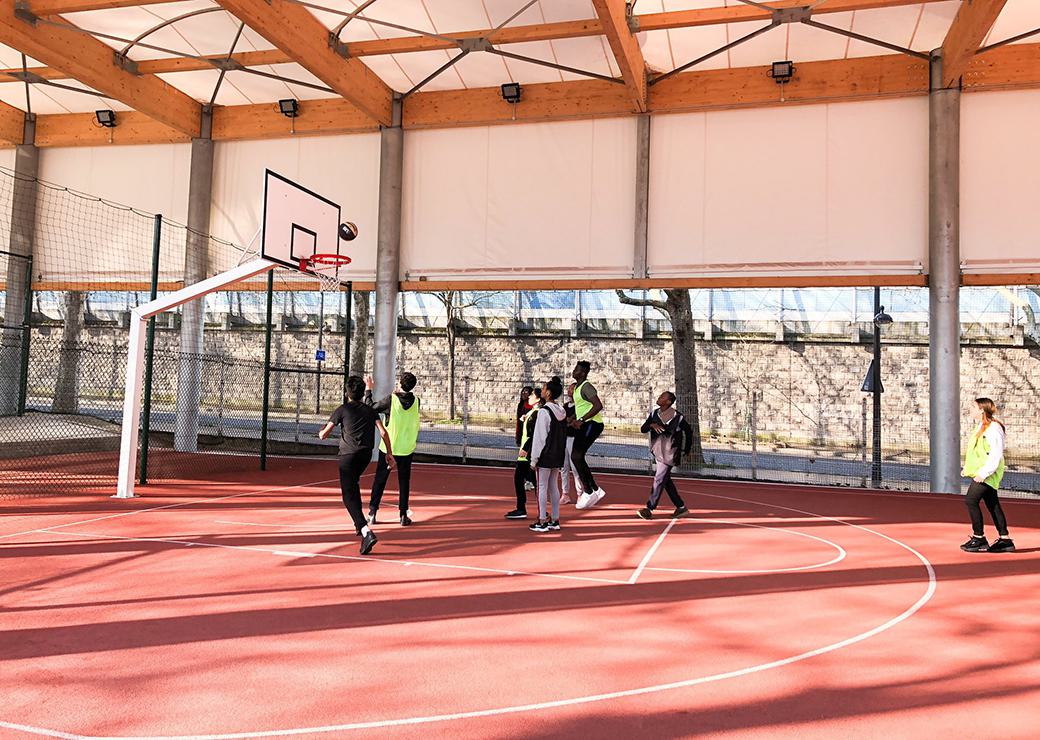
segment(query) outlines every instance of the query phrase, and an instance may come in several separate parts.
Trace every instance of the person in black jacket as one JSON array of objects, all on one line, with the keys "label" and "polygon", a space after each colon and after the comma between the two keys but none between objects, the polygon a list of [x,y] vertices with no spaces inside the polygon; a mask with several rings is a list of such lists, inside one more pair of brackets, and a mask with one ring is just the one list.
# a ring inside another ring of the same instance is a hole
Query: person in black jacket
[{"label": "person in black jacket", "polygon": [[650,434],[650,448],[656,462],[656,469],[652,490],[646,506],[638,511],[637,515],[643,519],[651,519],[660,499],[662,491],[666,492],[676,508],[672,517],[684,516],[688,511],[671,477],[672,468],[680,464],[682,455],[691,451],[693,441],[692,428],[685,418],[674,406],[676,398],[672,392],[666,391],[660,395],[657,401],[658,408],[653,411],[641,427],[641,432]]},{"label": "person in black jacket", "polygon": [[[525,385],[520,392],[520,397],[516,409],[516,421],[515,442],[518,447],[522,446],[523,421],[533,409],[531,398],[537,396],[533,387],[529,385]],[[536,481],[535,473],[533,469],[528,469],[524,484],[525,490],[529,491],[534,489]]]},{"label": "person in black jacket", "polygon": [[526,506],[530,480],[534,477],[534,471],[531,464],[531,453],[535,432],[537,413],[541,405],[541,400],[538,394],[529,387],[525,387],[529,391],[528,411],[519,419],[520,429],[520,434],[517,439],[518,455],[514,473],[514,485],[516,497],[516,508],[505,515],[505,519],[527,519]]}]

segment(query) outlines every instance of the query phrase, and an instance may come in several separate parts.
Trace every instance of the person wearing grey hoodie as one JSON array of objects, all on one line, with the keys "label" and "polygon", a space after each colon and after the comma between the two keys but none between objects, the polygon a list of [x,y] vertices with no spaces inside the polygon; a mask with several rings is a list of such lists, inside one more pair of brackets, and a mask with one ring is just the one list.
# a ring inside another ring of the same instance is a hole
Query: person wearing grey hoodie
[{"label": "person wearing grey hoodie", "polygon": [[641,432],[650,434],[650,448],[656,463],[655,476],[650,496],[646,506],[638,511],[637,515],[643,519],[651,519],[660,499],[662,492],[666,492],[675,507],[673,518],[685,515],[688,511],[671,477],[672,468],[680,464],[683,454],[689,454],[693,444],[692,428],[681,412],[674,408],[676,398],[673,392],[666,391],[659,396],[657,403],[658,408],[652,412],[642,426]]},{"label": "person wearing grey hoodie", "polygon": [[[559,517],[560,499],[559,478],[566,451],[567,414],[559,400],[563,393],[562,380],[555,376],[540,389],[544,405],[538,410],[530,457],[531,465],[537,472],[539,519],[529,527],[533,532],[560,531]],[[551,503],[551,519],[548,510]]]}]

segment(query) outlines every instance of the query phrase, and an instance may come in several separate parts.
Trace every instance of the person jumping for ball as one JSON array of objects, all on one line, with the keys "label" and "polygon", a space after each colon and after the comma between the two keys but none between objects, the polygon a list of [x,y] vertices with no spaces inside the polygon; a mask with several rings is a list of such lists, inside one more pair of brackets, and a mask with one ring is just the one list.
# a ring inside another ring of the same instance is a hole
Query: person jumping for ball
[{"label": "person jumping for ball", "polygon": [[[399,488],[399,519],[402,526],[412,525],[409,515],[410,482],[413,454],[417,445],[417,440],[420,429],[420,398],[413,393],[417,380],[414,374],[405,371],[399,378],[399,390],[376,403],[371,396],[374,385],[372,377],[367,377],[364,402],[372,407],[376,412],[387,416],[386,429],[394,452]],[[390,468],[387,462],[387,446],[381,442],[375,477],[370,500],[368,523],[374,525],[384,491],[390,476]]]},{"label": "person jumping for ball", "polygon": [[674,406],[676,398],[673,392],[666,391],[657,398],[657,408],[648,417],[641,428],[641,433],[650,433],[650,448],[656,462],[655,476],[650,496],[646,506],[638,511],[637,515],[643,519],[651,519],[660,499],[662,492],[666,492],[675,507],[673,518],[685,515],[688,511],[671,477],[672,468],[680,464],[682,455],[691,453],[693,439],[692,426]]},{"label": "person jumping for ball", "polygon": [[605,497],[605,491],[598,487],[585,457],[592,445],[605,429],[601,413],[604,406],[595,387],[587,380],[591,367],[590,362],[582,360],[577,363],[573,371],[572,376],[576,382],[573,398],[576,418],[569,423],[577,432],[571,454],[571,462],[578,473],[583,491],[577,498],[576,509],[588,509],[599,503]]},{"label": "person jumping for ball", "polygon": [[371,460],[377,429],[386,447],[386,462],[391,471],[394,466],[391,441],[388,434],[375,410],[362,402],[365,389],[365,382],[359,376],[350,376],[347,380],[347,397],[342,405],[336,409],[318,434],[320,439],[327,439],[336,425],[342,429],[339,444],[339,469],[342,500],[354,524],[357,536],[362,536],[361,554],[365,555],[370,552],[378,540],[366,521],[363,512],[360,485],[360,479]]}]

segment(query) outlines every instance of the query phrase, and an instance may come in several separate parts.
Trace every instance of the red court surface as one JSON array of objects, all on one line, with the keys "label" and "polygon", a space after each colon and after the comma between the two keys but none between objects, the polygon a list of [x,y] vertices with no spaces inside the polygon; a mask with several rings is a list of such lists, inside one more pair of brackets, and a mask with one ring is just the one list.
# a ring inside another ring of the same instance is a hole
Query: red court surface
[{"label": "red court surface", "polygon": [[148,486],[142,499],[53,498],[0,502],[0,736],[196,738],[306,737],[692,737],[905,738],[968,733],[975,737],[1036,738],[1040,729],[1040,504],[1004,502],[1019,552],[1006,555],[968,554],[957,549],[969,532],[961,498],[679,480],[692,516],[641,521],[633,513],[648,491],[649,478],[602,475],[606,501],[590,512],[564,507],[561,533],[535,535],[522,523],[502,519],[512,502],[510,469],[417,465],[411,529],[395,523],[396,493],[387,492],[377,548],[364,558],[339,498],[334,462],[279,460],[268,474],[229,474],[222,480]]}]

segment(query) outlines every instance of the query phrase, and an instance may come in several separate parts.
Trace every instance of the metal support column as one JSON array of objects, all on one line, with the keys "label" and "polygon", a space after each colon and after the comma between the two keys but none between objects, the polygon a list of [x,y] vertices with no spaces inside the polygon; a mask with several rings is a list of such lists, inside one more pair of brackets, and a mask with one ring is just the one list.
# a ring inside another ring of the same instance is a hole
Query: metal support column
[{"label": "metal support column", "polygon": [[[347,397],[347,380],[351,374],[351,359],[353,324],[353,281],[348,281],[346,285],[346,299],[345,303],[346,327],[344,333],[344,367],[343,390],[342,394],[344,403]],[[358,372],[363,373],[365,368],[359,368]]]},{"label": "metal support column", "polygon": [[959,218],[960,182],[959,164],[960,128],[960,87],[943,88],[941,54],[937,51],[932,55],[929,103],[929,313],[930,489],[935,492],[953,493],[960,491],[960,328],[959,305],[960,270]]},{"label": "metal support column", "polygon": [[264,371],[261,428],[260,461],[260,470],[267,470],[267,453],[269,429],[270,384],[271,366],[274,276],[273,272],[268,272],[267,277],[266,306],[265,339]]},{"label": "metal support column", "polygon": [[648,232],[649,214],[650,147],[651,121],[650,114],[640,114],[637,118],[636,175],[635,202],[635,221],[633,271],[633,278],[640,279],[647,277]]},{"label": "metal support column", "polygon": [[[152,316],[148,321],[145,348],[144,391],[142,414],[140,465],[139,483],[143,485],[147,483],[148,455],[150,431],[150,421],[152,394],[152,380],[153,376],[155,331],[156,318]],[[162,225],[162,215],[155,215],[154,220],[150,299],[155,300],[158,296],[158,285],[159,265]]]},{"label": "metal support column", "polygon": [[378,205],[378,219],[373,364],[376,397],[383,397],[391,393],[394,387],[400,270],[400,244],[404,137],[401,122],[401,100],[395,99],[393,107],[393,126],[381,129],[380,170]]},{"label": "metal support column", "polygon": [[[199,421],[202,386],[202,356],[204,352],[204,298],[185,303],[181,308],[180,359],[178,369],[174,449],[181,452],[193,452],[198,450]],[[204,108],[200,136],[192,139],[188,197],[187,236],[184,270],[184,285],[191,285],[208,277],[208,237],[210,220],[213,165],[213,142],[211,138],[211,113]]]},{"label": "metal support column", "polygon": [[24,407],[26,400],[22,382],[27,370],[24,359],[28,357],[29,326],[26,317],[31,317],[31,269],[26,266],[31,262],[35,237],[39,151],[35,144],[35,114],[26,114],[23,133],[23,143],[15,147],[14,177],[11,213],[9,226],[9,250],[14,257],[7,258],[6,285],[6,297],[4,309],[4,329],[0,338],[0,416],[16,414]]}]

